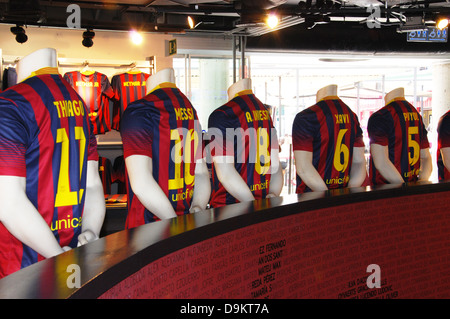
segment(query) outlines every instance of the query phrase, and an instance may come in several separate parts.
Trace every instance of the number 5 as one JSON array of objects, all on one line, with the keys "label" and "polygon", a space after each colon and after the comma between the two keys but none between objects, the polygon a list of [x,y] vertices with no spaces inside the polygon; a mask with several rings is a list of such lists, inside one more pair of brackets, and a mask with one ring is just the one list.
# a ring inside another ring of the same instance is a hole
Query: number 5
[{"label": "number 5", "polygon": [[[416,164],[419,159],[420,149],[420,147],[417,141],[412,139],[412,136],[419,133],[418,127],[413,126],[408,128],[408,148],[409,164],[412,166]],[[413,152],[413,156],[411,156],[411,147]]]}]

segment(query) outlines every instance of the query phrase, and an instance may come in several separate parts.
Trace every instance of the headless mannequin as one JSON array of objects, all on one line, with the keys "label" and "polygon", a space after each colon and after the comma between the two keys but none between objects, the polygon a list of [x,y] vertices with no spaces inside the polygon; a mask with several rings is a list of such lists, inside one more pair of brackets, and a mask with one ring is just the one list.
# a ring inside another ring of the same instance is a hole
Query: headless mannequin
[{"label": "headless mannequin", "polygon": [[[144,155],[131,155],[125,159],[126,166],[131,187],[141,203],[152,213],[161,219],[166,219],[176,217],[177,215],[171,203],[164,192],[156,181],[153,176],[153,167],[152,158]],[[210,193],[210,188],[209,173],[204,159],[196,161],[194,194],[191,204],[190,213],[204,210],[208,204]],[[173,68],[164,69],[149,77],[146,84],[147,92],[151,92],[163,83],[175,83],[175,77]]]},{"label": "headless mannequin", "polygon": [[[391,184],[402,184],[404,181],[401,175],[389,158],[389,149],[387,145],[385,146],[377,144],[371,144],[370,149],[371,155],[375,166],[382,176]],[[424,181],[429,179],[432,170],[431,155],[428,148],[420,150],[420,160],[421,162],[419,175],[419,179]],[[395,99],[400,99],[405,100],[404,93],[404,88],[397,88],[385,94],[385,101],[386,105]]]},{"label": "headless mannequin", "polygon": [[[0,211],[0,220],[12,235],[47,259],[70,249],[70,247],[60,247],[50,228],[36,208],[29,200],[26,193],[26,178],[14,176],[0,176],[0,200],[2,203],[2,208]],[[88,165],[85,206],[85,210],[83,214],[82,232],[78,238],[78,245],[97,239],[104,219],[105,207],[102,185],[98,173],[98,162],[89,160]],[[55,49],[45,48],[34,52],[20,60],[17,65],[18,83],[31,76],[33,72],[40,70],[45,73],[46,68],[57,68],[57,54]]]},{"label": "headless mannequin", "polygon": [[328,97],[333,97],[337,96],[337,85],[332,84],[322,88],[316,92],[316,102],[320,102],[319,101]]},{"label": "headless mannequin", "polygon": [[[247,184],[234,166],[234,156],[215,156],[213,159],[217,175],[219,180],[227,191],[240,202],[256,200],[255,199]],[[280,168],[279,155],[279,149],[271,149],[271,178],[267,198],[278,196],[281,192],[282,186],[282,172]],[[239,93],[247,90],[251,90],[251,79],[245,78],[247,79],[242,79],[230,86],[227,91],[228,99],[231,100]]]},{"label": "headless mannequin", "polygon": [[[328,188],[322,177],[313,165],[313,152],[303,151],[294,151],[294,155],[297,173],[305,184],[313,191],[326,191]],[[350,178],[348,183],[348,187],[360,187],[366,178],[364,147],[354,147],[353,150],[352,164],[350,172]],[[337,97],[337,85],[331,84],[318,90],[316,94],[316,103],[324,99],[333,98]]]}]

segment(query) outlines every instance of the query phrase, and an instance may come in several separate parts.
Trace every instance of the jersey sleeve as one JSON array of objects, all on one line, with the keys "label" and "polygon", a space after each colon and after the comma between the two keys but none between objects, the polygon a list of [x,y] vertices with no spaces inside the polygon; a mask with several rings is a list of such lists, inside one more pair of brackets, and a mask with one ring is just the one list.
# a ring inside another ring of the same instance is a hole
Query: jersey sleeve
[{"label": "jersey sleeve", "polygon": [[438,137],[439,145],[443,148],[450,147],[450,113],[447,113],[440,119],[437,131],[438,133]]},{"label": "jersey sleeve", "polygon": [[363,138],[363,132],[360,125],[358,118],[356,114],[354,114],[356,130],[356,134],[355,138],[354,147],[365,147],[364,139]]},{"label": "jersey sleeve", "polygon": [[308,110],[298,113],[294,120],[293,124],[292,133],[293,151],[304,151],[313,152],[313,144],[314,138],[317,133],[317,131],[315,123],[317,122],[314,118],[314,113],[310,112],[307,112]]},{"label": "jersey sleeve", "polygon": [[422,132],[421,137],[421,141],[420,148],[422,149],[426,149],[430,147],[430,146],[428,138],[428,132],[425,127],[422,120],[420,122],[421,128],[420,128]]},{"label": "jersey sleeve", "polygon": [[0,175],[4,175],[26,177],[26,166],[25,155],[28,143],[28,130],[19,113],[17,106],[8,100],[0,98],[0,128]]},{"label": "jersey sleeve", "polygon": [[388,118],[383,116],[382,113],[374,113],[369,119],[367,128],[371,144],[378,144],[383,146],[387,146],[389,141],[389,135],[390,129],[388,128],[394,126],[390,122]]},{"label": "jersey sleeve", "polygon": [[103,74],[101,83],[102,87],[102,93],[108,97],[109,98],[113,98],[115,94],[110,82],[107,76]]},{"label": "jersey sleeve", "polygon": [[90,126],[90,131],[91,133],[89,137],[88,154],[88,161],[98,161],[99,159],[99,157],[97,147],[97,140],[93,130],[93,126],[91,122],[92,121],[88,121]]},{"label": "jersey sleeve", "polygon": [[121,122],[121,129],[120,133],[122,138],[124,153],[124,159],[132,155],[144,155],[152,158],[152,150],[151,146],[153,142],[153,135],[152,122],[149,113],[144,111],[139,106],[135,108],[128,107],[123,114]]},{"label": "jersey sleeve", "polygon": [[208,122],[208,134],[210,138],[210,144],[211,156],[234,156],[234,124],[232,120],[230,120],[226,113],[221,110],[215,110],[210,116]]}]

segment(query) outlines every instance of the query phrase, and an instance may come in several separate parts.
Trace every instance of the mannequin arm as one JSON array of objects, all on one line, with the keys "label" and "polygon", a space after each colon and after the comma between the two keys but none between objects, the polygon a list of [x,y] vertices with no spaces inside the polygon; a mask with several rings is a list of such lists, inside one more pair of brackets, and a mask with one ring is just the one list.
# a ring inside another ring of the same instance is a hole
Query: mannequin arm
[{"label": "mannequin arm", "polygon": [[177,216],[169,200],[152,175],[152,160],[150,157],[142,155],[133,155],[125,158],[126,167],[130,183],[134,193],[142,204],[150,211],[160,219],[165,219],[172,218]]},{"label": "mannequin arm", "polygon": [[444,147],[446,148],[441,148],[441,153],[444,165],[447,170],[450,171],[450,147]]},{"label": "mannequin arm", "polygon": [[269,198],[270,197],[276,197],[280,195],[283,185],[283,179],[281,167],[279,157],[279,153],[278,149],[272,149],[271,156],[271,176],[269,190],[269,194],[265,197]]},{"label": "mannequin arm", "polygon": [[371,147],[371,155],[374,162],[375,167],[380,173],[389,183],[394,184],[400,184],[405,183],[401,175],[393,164],[389,159],[388,150],[388,146],[384,146],[377,144],[371,144],[370,149]]},{"label": "mannequin arm", "polygon": [[328,190],[328,188],[320,175],[313,165],[312,162],[312,157],[313,153],[306,151],[294,151],[294,155],[296,170],[297,173],[306,185],[313,191],[324,191]]},{"label": "mannequin arm", "polygon": [[254,197],[249,188],[247,184],[242,178],[236,170],[234,166],[234,158],[230,156],[215,156],[213,160],[218,178],[228,192],[240,202],[250,201],[254,200]]},{"label": "mannequin arm", "polygon": [[364,153],[365,147],[354,147],[353,150],[352,165],[350,173],[350,179],[347,187],[360,187],[364,181],[367,175],[366,168],[366,162]]},{"label": "mannequin arm", "polygon": [[430,176],[431,176],[432,170],[432,160],[430,152],[428,148],[424,149],[420,149],[420,164],[419,181],[428,181]]},{"label": "mannequin arm", "polygon": [[193,199],[192,199],[190,212],[194,213],[205,209],[209,201],[211,191],[211,187],[208,169],[206,163],[204,159],[197,161],[195,171],[195,182]]},{"label": "mannequin arm", "polygon": [[82,245],[99,238],[100,231],[104,221],[105,213],[105,203],[104,194],[100,177],[98,173],[98,161],[88,161],[85,203],[83,214],[82,231],[78,238],[78,245]]},{"label": "mannequin arm", "polygon": [[3,224],[13,236],[26,245],[30,247],[41,255],[47,258],[60,254],[65,251],[60,246],[48,225],[34,206],[29,200],[26,194],[26,178],[13,176],[0,176],[0,201],[2,204],[0,207],[0,220]]}]

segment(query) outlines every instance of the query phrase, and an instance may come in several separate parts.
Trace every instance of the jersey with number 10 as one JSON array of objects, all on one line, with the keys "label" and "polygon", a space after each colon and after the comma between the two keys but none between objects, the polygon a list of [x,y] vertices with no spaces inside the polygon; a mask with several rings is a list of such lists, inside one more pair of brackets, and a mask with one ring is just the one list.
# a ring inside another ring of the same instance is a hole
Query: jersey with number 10
[{"label": "jersey with number 10", "polygon": [[[292,134],[294,151],[303,151],[312,152],[312,163],[322,178],[329,189],[341,188],[347,187],[350,177],[350,172],[352,164],[353,147],[364,147],[361,128],[356,114],[341,100],[337,97],[329,97],[297,114],[294,120]],[[302,180],[297,173],[297,193],[302,193],[312,191]]]},{"label": "jersey with number 10", "polygon": [[[421,115],[417,111],[411,104],[403,99],[395,99],[378,111],[372,114],[368,123],[368,132],[371,144],[376,144],[388,147],[389,158],[400,174],[405,182],[412,182],[418,180],[418,174],[420,170],[420,150],[429,148],[429,144],[427,136],[427,132],[424,126]],[[381,175],[374,165],[373,158],[370,162],[369,178],[373,185],[388,183]]]},{"label": "jersey with number 10", "polygon": [[[26,195],[46,222],[61,246],[77,247],[77,235],[81,233],[82,216],[85,198],[87,165],[87,160],[98,160],[95,135],[92,134],[92,126],[87,116],[87,110],[81,98],[67,82],[58,74],[47,74],[32,77],[0,94],[0,175],[26,177]],[[34,250],[18,241],[0,222],[0,277],[11,273],[43,259]]]},{"label": "jersey with number 10", "polygon": [[[143,155],[152,158],[153,174],[154,178],[166,195],[178,215],[188,214],[194,190],[196,160],[202,158],[201,130],[196,111],[183,93],[171,83],[165,83],[143,98],[128,105],[123,115],[121,123],[121,133],[125,158],[134,155]],[[128,214],[125,227],[130,228],[155,221],[160,219],[143,206],[135,195],[127,177],[128,205]]]},{"label": "jersey with number 10", "polygon": [[[439,181],[450,180],[450,172],[444,165],[441,152],[441,148],[450,148],[450,110],[440,118],[437,130],[438,136],[437,162],[438,170],[438,175]],[[450,159],[445,159],[449,161]]]},{"label": "jersey with number 10", "polygon": [[[208,133],[211,139],[209,146],[212,156],[233,156],[235,169],[247,184],[255,199],[265,198],[269,192],[271,176],[271,153],[273,148],[279,149],[278,141],[269,111],[255,95],[249,90],[244,90],[224,105],[213,111],[208,120]],[[211,207],[218,207],[238,202],[238,200],[228,192],[218,178],[214,163],[212,169],[212,193],[210,203]]]}]

